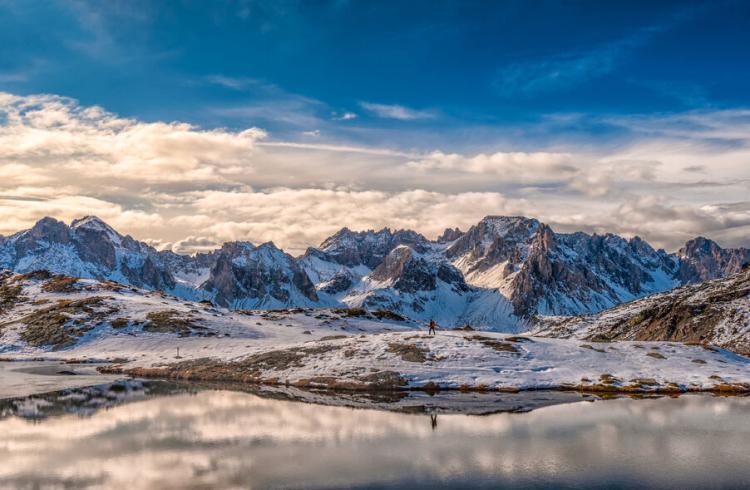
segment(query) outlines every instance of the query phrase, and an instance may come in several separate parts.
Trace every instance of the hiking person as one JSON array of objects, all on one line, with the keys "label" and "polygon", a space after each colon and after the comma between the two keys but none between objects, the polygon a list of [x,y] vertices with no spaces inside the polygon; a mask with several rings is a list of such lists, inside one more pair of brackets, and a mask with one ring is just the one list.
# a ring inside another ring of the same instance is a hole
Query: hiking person
[{"label": "hiking person", "polygon": [[436,335],[436,322],[432,319],[431,319],[429,324],[429,328],[428,335]]}]

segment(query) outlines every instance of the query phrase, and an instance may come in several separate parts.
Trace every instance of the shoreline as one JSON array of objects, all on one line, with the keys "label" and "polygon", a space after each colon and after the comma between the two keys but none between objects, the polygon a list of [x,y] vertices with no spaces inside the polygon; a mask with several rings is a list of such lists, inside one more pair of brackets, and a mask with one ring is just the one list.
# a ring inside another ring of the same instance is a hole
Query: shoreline
[{"label": "shoreline", "polygon": [[[506,393],[510,394],[528,392],[577,392],[583,394],[593,394],[676,395],[694,393],[710,393],[722,395],[750,396],[750,383],[721,383],[708,387],[682,386],[676,383],[653,386],[648,381],[624,386],[601,384],[586,384],[572,385],[564,383],[556,386],[524,387],[488,387],[480,385],[472,385],[453,386],[430,382],[420,386],[399,385],[394,383],[357,384],[342,380],[337,380],[327,377],[282,382],[276,379],[255,379],[209,376],[204,375],[196,376],[186,373],[169,374],[168,368],[145,368],[139,367],[127,369],[116,366],[102,366],[95,368],[99,373],[110,375],[124,375],[129,377],[178,382],[202,382],[229,383],[251,387],[290,387],[310,390],[349,393],[367,393],[380,394],[389,392],[394,393],[423,392],[429,394],[444,392],[477,393]],[[383,372],[390,379],[397,379],[398,373]]]}]

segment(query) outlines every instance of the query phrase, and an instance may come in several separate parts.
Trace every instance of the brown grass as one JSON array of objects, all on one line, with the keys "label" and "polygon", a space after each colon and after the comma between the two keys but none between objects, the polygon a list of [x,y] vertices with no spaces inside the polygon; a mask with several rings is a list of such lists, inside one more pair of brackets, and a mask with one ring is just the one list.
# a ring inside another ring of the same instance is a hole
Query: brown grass
[{"label": "brown grass", "polygon": [[116,318],[112,320],[111,319],[111,324],[112,328],[118,329],[127,327],[129,324],[129,319],[120,317],[122,318]]},{"label": "brown grass", "polygon": [[375,310],[370,313],[380,320],[403,321],[407,319],[406,318],[396,313],[389,310]]},{"label": "brown grass", "polygon": [[102,305],[104,298],[100,297],[92,297],[75,300],[61,300],[52,306],[41,309],[22,318],[19,321],[27,326],[20,334],[21,339],[33,346],[52,346],[56,348],[65,347],[75,342],[76,338],[84,334],[95,326],[96,322],[102,320],[111,310],[104,310],[97,311],[97,307]]},{"label": "brown grass", "polygon": [[146,322],[143,326],[143,331],[154,333],[175,333],[181,336],[186,336],[191,334],[195,330],[202,330],[206,328],[196,323],[188,316],[183,316],[184,314],[174,310],[161,310],[147,313]]},{"label": "brown grass", "polygon": [[76,286],[78,279],[76,278],[64,275],[54,275],[41,286],[42,291],[56,293],[71,293],[80,290]]},{"label": "brown grass", "polygon": [[520,352],[512,343],[506,342],[488,337],[477,335],[466,337],[471,340],[480,342],[485,346],[493,349],[499,352],[509,352],[515,354],[520,354]]},{"label": "brown grass", "polygon": [[603,353],[607,352],[605,350],[596,348],[588,344],[582,344],[578,346],[581,348],[592,350],[598,352]]},{"label": "brown grass", "polygon": [[387,352],[394,353],[400,356],[402,360],[409,362],[423,363],[427,361],[427,355],[429,352],[428,348],[419,346],[412,344],[397,343],[393,342],[388,344]]}]

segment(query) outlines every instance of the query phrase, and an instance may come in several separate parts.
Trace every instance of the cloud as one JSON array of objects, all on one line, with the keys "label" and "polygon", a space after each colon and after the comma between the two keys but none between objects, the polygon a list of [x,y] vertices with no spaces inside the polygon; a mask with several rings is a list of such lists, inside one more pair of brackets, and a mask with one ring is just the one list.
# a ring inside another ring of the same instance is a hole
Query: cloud
[{"label": "cloud", "polygon": [[356,113],[352,112],[344,112],[340,114],[333,112],[331,116],[332,120],[343,121],[347,121],[356,119],[358,116]]},{"label": "cloud", "polygon": [[252,128],[238,132],[219,130],[206,131],[184,123],[146,123],[118,117],[96,106],[82,107],[70,99],[48,95],[21,97],[0,93],[0,117],[8,122],[0,127],[0,162],[7,179],[27,178],[35,173],[45,172],[48,178],[53,172],[80,174],[86,181],[97,178],[118,179],[121,184],[136,180],[139,185],[169,182],[221,182],[223,173],[232,173],[238,170],[253,171],[247,164],[247,155],[252,152],[257,141],[265,137],[263,130]]},{"label": "cloud", "polygon": [[662,24],[645,27],[628,36],[587,51],[566,53],[548,58],[512,63],[498,70],[494,85],[498,92],[505,97],[528,96],[567,89],[590,80],[598,78],[613,72],[633,51],[646,45],[658,33],[668,29],[695,14],[697,9],[691,7],[672,15]]},{"label": "cloud", "polygon": [[242,77],[235,77],[218,74],[205,77],[205,82],[209,84],[215,85],[234,90],[244,90],[252,86],[257,86],[262,83],[257,80],[252,78]]},{"label": "cloud", "polygon": [[440,151],[434,151],[422,159],[409,161],[406,165],[412,168],[424,171],[435,170],[457,170],[465,172],[502,176],[511,179],[538,179],[541,173],[555,173],[562,174],[576,172],[576,167],[572,165],[572,155],[564,153],[536,152],[499,152],[491,154],[482,153],[469,157],[458,154],[447,154]]},{"label": "cloud", "polygon": [[219,247],[222,245],[213,239],[208,237],[202,237],[190,236],[186,238],[170,244],[165,244],[160,248],[169,249],[177,253],[184,254],[193,254],[199,252],[205,252],[213,250]]},{"label": "cloud", "polygon": [[20,96],[0,92],[0,233],[9,234],[28,227],[46,214],[69,221],[85,214],[97,214],[121,231],[183,253],[205,250],[227,240],[271,241],[295,254],[345,226],[355,229],[390,227],[412,228],[431,237],[448,227],[466,228],[488,214],[520,214],[540,218],[560,231],[610,232],[641,236],[671,250],[698,233],[722,240],[725,245],[747,245],[750,184],[750,112],[741,110],[611,118],[607,123],[632,129],[633,139],[612,148],[573,144],[527,151],[452,152],[441,149],[425,152],[324,141],[325,130],[315,140],[321,142],[269,141],[265,131],[254,126],[243,130],[205,129],[181,122],[147,122],[119,117],[97,106],[83,106],[74,100],[52,95]]},{"label": "cloud", "polygon": [[436,113],[429,111],[412,109],[401,105],[396,105],[382,104],[367,102],[360,102],[360,106],[364,109],[377,116],[382,118],[402,120],[406,121],[413,120],[427,119],[436,118]]}]

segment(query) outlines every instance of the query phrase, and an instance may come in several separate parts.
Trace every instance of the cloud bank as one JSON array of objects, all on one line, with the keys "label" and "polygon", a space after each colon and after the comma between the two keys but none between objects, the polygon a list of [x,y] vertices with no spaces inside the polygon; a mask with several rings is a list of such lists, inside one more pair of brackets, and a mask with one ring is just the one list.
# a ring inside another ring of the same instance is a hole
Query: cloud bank
[{"label": "cloud bank", "polygon": [[205,129],[181,122],[148,122],[120,117],[100,107],[80,105],[76,100],[52,95],[20,96],[0,92],[0,233],[9,234],[28,227],[46,214],[65,220],[94,213],[125,233],[184,254],[209,249],[226,240],[271,241],[295,254],[345,226],[358,230],[383,227],[412,228],[432,238],[450,226],[466,228],[488,214],[525,215],[541,219],[560,231],[614,232],[630,236],[638,234],[657,245],[673,249],[696,234],[708,235],[726,245],[750,245],[750,111],[708,111],[652,117],[609,118],[606,123],[624,128],[635,135],[632,142],[612,150],[571,146],[522,151],[512,149],[466,154],[437,149],[425,153],[388,148],[359,147],[345,144],[276,141],[263,129],[252,127],[243,130]]}]

